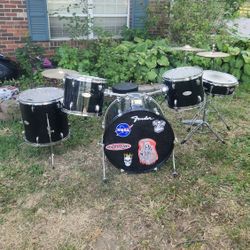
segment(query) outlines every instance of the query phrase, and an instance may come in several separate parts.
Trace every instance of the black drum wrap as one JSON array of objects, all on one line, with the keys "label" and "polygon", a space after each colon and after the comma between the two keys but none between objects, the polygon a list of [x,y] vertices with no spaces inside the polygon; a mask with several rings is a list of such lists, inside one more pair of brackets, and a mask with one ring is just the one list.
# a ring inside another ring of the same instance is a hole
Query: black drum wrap
[{"label": "black drum wrap", "polygon": [[205,70],[203,76],[203,85],[205,93],[209,95],[219,96],[228,95],[232,95],[234,92],[238,84],[238,79],[233,76],[227,73],[217,71],[209,70]]},{"label": "black drum wrap", "polygon": [[116,168],[125,170],[126,172],[137,173],[142,173],[150,171],[161,166],[170,156],[174,147],[174,133],[168,121],[164,118],[158,105],[151,97],[139,97],[139,93],[138,95],[131,96],[118,101],[116,100],[111,104],[106,114],[105,129],[103,137],[104,151],[107,158]]},{"label": "black drum wrap", "polygon": [[104,98],[104,93],[106,82],[106,80],[101,78],[88,76],[76,75],[66,75],[64,82],[64,92],[63,111],[69,114],[84,116],[96,115],[100,115],[102,113],[102,109]]},{"label": "black drum wrap", "polygon": [[202,69],[198,67],[190,67],[182,67],[174,69],[168,71],[163,74],[163,82],[168,88],[168,92],[166,96],[166,99],[169,107],[174,109],[190,107],[196,106],[200,104],[204,101],[204,91],[202,83]]},{"label": "black drum wrap", "polygon": [[[68,123],[67,114],[62,112],[62,104],[63,90],[55,88],[46,87],[44,88],[40,88],[27,90],[21,93],[19,99],[19,103],[21,111],[24,128],[24,137],[25,141],[36,146],[47,146],[61,141],[65,139],[69,136],[69,130]],[[48,124],[51,131],[51,138],[50,138],[48,130]]]}]

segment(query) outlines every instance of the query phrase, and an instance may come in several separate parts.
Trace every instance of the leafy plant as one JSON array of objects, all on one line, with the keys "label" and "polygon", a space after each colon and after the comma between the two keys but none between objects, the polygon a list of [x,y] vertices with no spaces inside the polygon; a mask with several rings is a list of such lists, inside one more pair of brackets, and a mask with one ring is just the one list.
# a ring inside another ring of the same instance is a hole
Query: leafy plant
[{"label": "leafy plant", "polygon": [[16,58],[21,68],[22,73],[28,77],[32,77],[36,74],[41,70],[41,62],[40,57],[41,59],[44,53],[44,48],[41,47],[31,41],[30,38],[27,38],[23,48],[16,48]]}]

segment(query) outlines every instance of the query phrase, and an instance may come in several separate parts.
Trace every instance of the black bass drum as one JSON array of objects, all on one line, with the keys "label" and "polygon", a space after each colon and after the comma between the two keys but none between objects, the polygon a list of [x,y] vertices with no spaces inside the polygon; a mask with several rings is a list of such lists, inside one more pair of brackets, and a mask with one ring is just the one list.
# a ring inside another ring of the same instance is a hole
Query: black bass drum
[{"label": "black bass drum", "polygon": [[30,89],[23,92],[19,95],[19,101],[24,127],[24,138],[26,142],[34,146],[47,146],[58,143],[63,140],[68,138],[69,134],[69,130],[68,123],[67,114],[63,113],[61,106],[62,106],[63,90],[58,88],[50,87],[40,88]]},{"label": "black bass drum", "polygon": [[147,172],[157,168],[165,162],[170,156],[174,147],[174,133],[168,121],[164,117],[158,104],[151,97],[137,93],[131,93],[126,97],[117,99],[111,104],[107,110],[104,120],[105,131],[103,136],[104,152],[109,161],[117,168],[128,172],[139,173]]}]

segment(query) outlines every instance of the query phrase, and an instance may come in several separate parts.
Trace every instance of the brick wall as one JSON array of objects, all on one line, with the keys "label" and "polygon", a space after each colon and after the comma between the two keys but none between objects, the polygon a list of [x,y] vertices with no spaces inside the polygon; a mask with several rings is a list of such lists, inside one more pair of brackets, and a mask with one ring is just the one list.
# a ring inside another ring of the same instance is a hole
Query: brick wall
[{"label": "brick wall", "polygon": [[23,38],[28,35],[28,29],[27,16],[25,4],[25,0],[1,0],[0,5],[0,53],[7,55],[12,55],[16,48],[22,46]]}]

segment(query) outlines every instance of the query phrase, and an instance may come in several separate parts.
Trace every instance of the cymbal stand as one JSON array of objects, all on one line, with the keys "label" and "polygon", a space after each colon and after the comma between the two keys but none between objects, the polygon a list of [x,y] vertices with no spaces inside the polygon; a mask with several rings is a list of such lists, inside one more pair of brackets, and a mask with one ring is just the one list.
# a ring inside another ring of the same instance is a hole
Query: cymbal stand
[{"label": "cymbal stand", "polygon": [[48,115],[46,112],[47,124],[47,129],[49,137],[50,142],[51,158],[51,163],[53,170],[54,168],[54,154],[52,142],[52,138],[51,135],[54,131],[55,130],[51,130],[50,122],[49,121]]},{"label": "cymbal stand", "polygon": [[[225,142],[220,136],[210,125],[207,121],[206,119],[207,117],[208,106],[209,102],[208,102],[206,97],[205,96],[204,104],[200,109],[197,114],[195,114],[194,118],[191,123],[190,126],[190,131],[184,139],[184,140],[181,141],[181,144],[183,144],[187,142],[199,129],[204,129],[204,127],[206,127],[213,133],[216,138],[224,144],[225,144]],[[197,119],[201,113],[202,115],[202,119],[200,120]],[[193,125],[197,125],[194,128],[193,127],[192,129]]]}]

